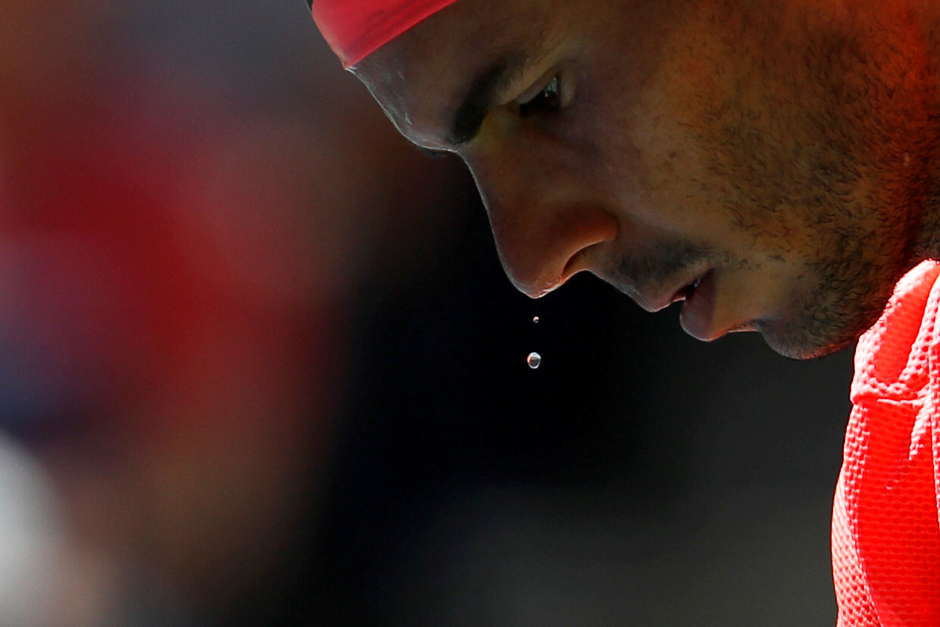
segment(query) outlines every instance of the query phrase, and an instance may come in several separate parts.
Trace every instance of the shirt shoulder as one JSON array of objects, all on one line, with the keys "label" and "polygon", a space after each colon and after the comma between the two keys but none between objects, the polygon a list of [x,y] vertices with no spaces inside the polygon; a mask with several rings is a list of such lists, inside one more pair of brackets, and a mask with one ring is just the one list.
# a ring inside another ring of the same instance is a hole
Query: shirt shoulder
[{"label": "shirt shoulder", "polygon": [[875,399],[901,401],[910,400],[922,394],[930,379],[931,355],[940,344],[936,322],[940,308],[940,262],[928,261],[920,264],[903,277],[896,286],[893,294],[879,320],[860,338],[855,357],[855,375],[852,386],[852,402],[858,404]]}]

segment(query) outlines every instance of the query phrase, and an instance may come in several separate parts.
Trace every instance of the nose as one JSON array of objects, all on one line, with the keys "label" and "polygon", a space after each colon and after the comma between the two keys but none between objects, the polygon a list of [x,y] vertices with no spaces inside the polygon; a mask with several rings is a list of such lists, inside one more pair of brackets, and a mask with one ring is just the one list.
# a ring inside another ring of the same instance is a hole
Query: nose
[{"label": "nose", "polygon": [[586,252],[595,245],[614,240],[618,233],[618,221],[599,199],[587,180],[578,180],[577,168],[556,163],[530,163],[520,168],[518,160],[492,155],[482,155],[475,159],[467,159],[486,207],[499,256],[505,272],[516,288],[532,298],[538,298],[557,288],[579,271],[589,270],[596,259]]}]

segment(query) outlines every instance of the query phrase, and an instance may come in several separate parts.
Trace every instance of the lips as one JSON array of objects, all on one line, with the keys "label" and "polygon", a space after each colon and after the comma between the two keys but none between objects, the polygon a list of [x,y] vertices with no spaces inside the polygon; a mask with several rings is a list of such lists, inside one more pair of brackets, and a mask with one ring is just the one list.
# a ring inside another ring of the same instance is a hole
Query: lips
[{"label": "lips", "polygon": [[[648,312],[657,312],[677,302],[682,302],[680,317],[680,324],[687,333],[697,339],[704,341],[712,341],[736,328],[716,328],[716,309],[718,297],[717,275],[714,268],[698,268],[685,275],[684,282],[677,290],[674,282],[672,288],[664,290],[638,289],[632,287],[620,288]],[[747,329],[751,329],[753,325],[744,325]],[[693,271],[701,274],[693,275]]]},{"label": "lips", "polygon": [[680,322],[684,330],[690,335],[702,341],[710,341],[722,334],[714,332],[713,323],[717,289],[714,271],[710,270],[696,281],[679,292],[684,301],[680,315]]},{"label": "lips", "polygon": [[705,275],[702,275],[676,292],[673,296],[670,304],[676,302],[688,300],[699,286]]},{"label": "lips", "polygon": [[708,272],[702,270],[700,274],[690,280],[686,274],[685,282],[677,289],[674,282],[672,289],[638,289],[631,287],[621,288],[645,310],[652,313],[660,311],[674,303],[689,299],[701,283]]}]

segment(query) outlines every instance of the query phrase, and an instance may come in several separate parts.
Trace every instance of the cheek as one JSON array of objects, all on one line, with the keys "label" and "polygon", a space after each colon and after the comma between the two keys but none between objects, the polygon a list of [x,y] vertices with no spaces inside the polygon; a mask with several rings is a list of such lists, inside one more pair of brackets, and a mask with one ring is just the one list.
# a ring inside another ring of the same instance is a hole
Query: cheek
[{"label": "cheek", "polygon": [[[727,226],[728,219],[721,219],[723,200],[731,184],[718,176],[709,168],[715,147],[707,147],[701,139],[703,130],[712,120],[715,103],[724,100],[722,77],[715,69],[720,64],[708,50],[711,44],[707,41],[697,44],[681,28],[667,36],[657,55],[646,55],[647,65],[639,69],[633,68],[634,81],[609,81],[587,117],[598,121],[593,130],[607,169],[617,184],[617,194],[631,219],[673,234],[713,237],[721,231],[720,224]],[[682,40],[682,46],[672,44],[675,39]]]},{"label": "cheek", "polygon": [[773,126],[774,113],[766,102],[743,93],[740,84],[749,80],[750,66],[746,59],[734,59],[722,53],[722,47],[708,34],[695,39],[690,34],[681,46],[669,44],[655,73],[629,106],[620,111],[618,125],[629,132],[612,135],[607,152],[630,180],[629,188],[637,202],[637,218],[668,232],[734,251],[759,247],[778,255],[809,246],[805,212],[789,206],[805,186],[797,184],[783,160],[788,134]]},{"label": "cheek", "polygon": [[[788,136],[772,126],[773,110],[754,93],[748,94],[747,85],[753,83],[755,69],[760,67],[744,47],[728,48],[731,27],[691,11],[683,21],[663,30],[654,50],[651,43],[638,58],[625,59],[603,78],[583,119],[594,119],[590,131],[627,219],[659,232],[733,250],[754,246],[788,248],[801,244],[798,212],[783,210],[791,191],[782,189],[786,176],[776,176],[772,185],[755,164],[780,170],[779,143]],[[762,112],[764,120],[749,117],[755,110]],[[768,144],[751,140],[776,137]],[[617,80],[621,73],[632,80]]]},{"label": "cheek", "polygon": [[678,235],[694,235],[711,238],[720,232],[719,223],[727,225],[728,219],[722,219],[721,198],[728,185],[709,171],[703,147],[690,131],[690,121],[694,119],[696,111],[671,98],[655,86],[640,93],[640,98],[630,107],[620,113],[608,112],[602,117],[612,120],[610,126],[619,132],[606,134],[601,151],[618,185],[617,194],[634,221]]},{"label": "cheek", "polygon": [[684,92],[695,55],[690,53],[678,58],[674,39],[688,41],[685,24],[677,24],[676,15],[684,14],[676,2],[630,4],[632,13],[621,20],[628,32],[600,39],[612,42],[614,47],[593,47],[584,60],[589,80],[579,87],[576,122],[581,139],[595,145],[603,175],[617,187],[613,191],[634,219],[656,224],[673,222],[675,210],[684,206],[683,198],[700,193],[697,183],[704,178],[698,153],[686,130],[695,116],[693,95]]}]

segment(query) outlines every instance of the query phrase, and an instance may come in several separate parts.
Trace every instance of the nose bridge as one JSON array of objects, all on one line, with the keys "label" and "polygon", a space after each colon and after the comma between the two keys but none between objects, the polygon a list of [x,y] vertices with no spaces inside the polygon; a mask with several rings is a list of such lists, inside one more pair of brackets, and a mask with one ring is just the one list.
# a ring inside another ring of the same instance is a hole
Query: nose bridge
[{"label": "nose bridge", "polygon": [[534,298],[541,296],[559,286],[577,272],[590,269],[589,260],[579,253],[593,245],[615,239],[618,229],[617,218],[597,200],[600,195],[590,189],[590,182],[577,180],[577,172],[561,163],[490,152],[467,159],[486,206],[500,259],[507,275],[517,289]]}]

